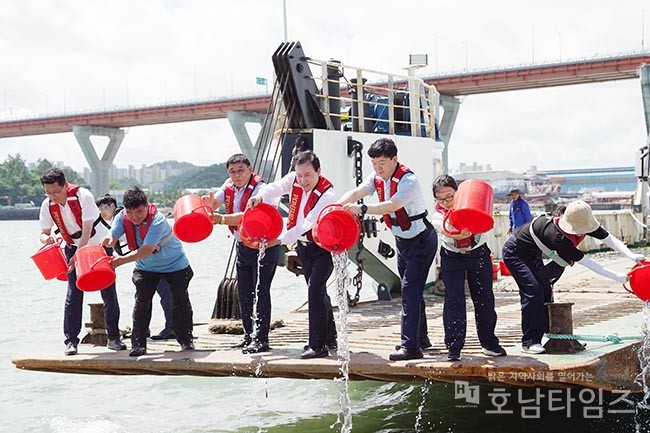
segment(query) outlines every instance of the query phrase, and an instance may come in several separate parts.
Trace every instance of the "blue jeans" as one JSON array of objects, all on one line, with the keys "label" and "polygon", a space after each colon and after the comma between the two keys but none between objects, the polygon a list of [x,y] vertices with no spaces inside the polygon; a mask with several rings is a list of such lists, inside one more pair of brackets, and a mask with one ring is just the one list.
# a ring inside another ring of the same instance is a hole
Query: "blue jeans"
[{"label": "blue jeans", "polygon": [[435,229],[427,229],[411,239],[396,238],[398,269],[401,280],[402,302],[401,333],[401,346],[409,350],[419,349],[421,339],[427,334],[426,316],[424,298],[424,289],[431,265],[435,256],[437,248],[437,235]]},{"label": "blue jeans", "polygon": [[[75,287],[77,278],[76,269],[67,275],[68,280],[66,297],[64,311],[64,326],[65,344],[70,342],[76,345],[79,343],[78,335],[81,330],[82,322],[82,313],[84,292]],[[115,283],[100,292],[104,306],[104,313],[106,325],[106,330],[109,339],[120,339],[119,324],[119,320],[120,312],[116,290]],[[68,262],[77,250],[76,246],[66,246],[65,251]],[[112,249],[105,249],[108,255],[112,257]]]}]

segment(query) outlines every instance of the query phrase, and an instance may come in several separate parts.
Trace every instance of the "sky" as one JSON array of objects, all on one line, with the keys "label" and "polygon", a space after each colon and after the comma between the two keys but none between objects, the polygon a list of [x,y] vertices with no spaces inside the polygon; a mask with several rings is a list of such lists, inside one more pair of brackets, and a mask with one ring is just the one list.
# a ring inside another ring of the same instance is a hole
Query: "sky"
[{"label": "sky", "polygon": [[[256,84],[256,77],[273,78],[271,55],[284,38],[283,0],[195,1],[115,0],[111,2],[55,0],[0,0],[0,120],[211,98],[265,93],[266,88]],[[420,75],[587,58],[637,51],[650,48],[650,4],[641,0],[615,2],[550,0],[543,2],[501,1],[378,0],[325,3],[312,0],[286,0],[288,41],[300,41],[307,55],[319,59],[334,58],[351,65],[402,74],[410,53],[429,54],[429,65]],[[634,166],[634,152],[647,141],[639,79],[625,81],[467,96],[463,99],[451,139],[448,161],[452,172],[462,163],[489,165],[495,170],[525,171],[535,164],[539,170]],[[129,128],[114,163],[120,168],[177,159],[205,166],[223,161],[240,149],[226,119]],[[40,158],[62,161],[78,170],[87,165],[72,133],[0,139],[0,160],[18,153],[30,163]],[[99,155],[102,151],[102,140],[95,138]]]}]

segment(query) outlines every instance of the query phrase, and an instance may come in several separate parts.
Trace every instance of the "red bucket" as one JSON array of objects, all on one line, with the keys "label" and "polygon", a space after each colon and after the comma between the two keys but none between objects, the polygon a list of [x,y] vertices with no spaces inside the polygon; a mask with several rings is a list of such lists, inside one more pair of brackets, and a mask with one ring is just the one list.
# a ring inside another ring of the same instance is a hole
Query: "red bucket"
[{"label": "red bucket", "polygon": [[87,245],[79,248],[74,255],[77,278],[76,283],[78,289],[82,291],[96,291],[105,289],[115,281],[116,275],[111,263],[112,258],[106,254],[104,248],[100,245]]},{"label": "red bucket", "polygon": [[265,203],[259,203],[256,207],[247,209],[244,213],[239,224],[240,229],[238,229],[241,237],[243,232],[246,238],[250,240],[259,242],[263,240],[267,242],[275,240],[282,232],[283,221],[281,216],[276,207]]},{"label": "red bucket", "polygon": [[496,263],[492,263],[492,278],[493,280],[497,280],[498,279],[499,271],[499,265]]},{"label": "red bucket", "polygon": [[[492,217],[494,193],[492,187],[486,182],[476,179],[470,179],[461,183],[454,197],[454,206],[447,214],[443,223],[443,231],[448,234],[460,234],[462,230],[466,229],[473,234],[485,233],[494,227],[494,221]],[[447,220],[451,226],[457,229],[457,231],[449,231],[447,228]]]},{"label": "red bucket", "polygon": [[66,275],[68,267],[64,253],[60,246],[61,242],[60,238],[56,243],[45,245],[38,250],[31,258],[34,262],[46,280],[50,280],[54,278],[65,280],[68,279]]},{"label": "red bucket", "polygon": [[339,253],[344,252],[352,248],[359,240],[361,229],[359,218],[342,208],[341,204],[333,204],[325,207],[319,215],[312,229],[312,233],[314,240],[321,248],[334,253]]},{"label": "red bucket", "polygon": [[511,274],[504,261],[500,259],[499,264],[500,272],[502,276],[511,276]]},{"label": "red bucket", "polygon": [[173,231],[177,238],[185,242],[198,242],[207,238],[211,233],[213,229],[213,224],[210,215],[213,211],[210,207],[205,205],[200,197],[193,195],[184,195],[175,202],[174,209],[174,216],[175,222],[173,227]]},{"label": "red bucket", "polygon": [[625,284],[622,285],[627,291],[635,295],[644,302],[650,300],[650,262],[642,262],[636,264],[630,271],[628,274],[630,278],[629,282],[631,290],[627,288]]}]

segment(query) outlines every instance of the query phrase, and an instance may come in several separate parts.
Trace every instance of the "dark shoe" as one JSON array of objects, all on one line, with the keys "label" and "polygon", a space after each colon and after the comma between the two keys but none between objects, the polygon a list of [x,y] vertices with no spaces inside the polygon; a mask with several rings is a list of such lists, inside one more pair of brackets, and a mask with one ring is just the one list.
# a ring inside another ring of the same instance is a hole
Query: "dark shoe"
[{"label": "dark shoe", "polygon": [[254,342],[249,345],[243,348],[242,351],[243,354],[249,354],[265,352],[271,351],[269,346],[268,343],[264,343]]},{"label": "dark shoe", "polygon": [[141,356],[146,354],[146,347],[138,346],[133,346],[129,353],[129,356],[134,357],[136,357]]},{"label": "dark shoe", "polygon": [[152,340],[162,340],[175,339],[175,334],[173,330],[163,329],[159,334],[152,336],[151,337]]},{"label": "dark shoe", "polygon": [[401,346],[398,350],[389,356],[389,360],[394,361],[408,360],[415,359],[419,359],[423,358],[423,354],[421,349],[417,348],[418,349],[407,349]]},{"label": "dark shoe", "polygon": [[504,356],[508,355],[504,348],[498,345],[498,346],[493,347],[488,349],[489,348],[482,348],[482,350],[483,354],[493,357]]},{"label": "dark shoe", "polygon": [[[426,337],[420,341],[420,348],[423,350],[425,350],[433,347],[431,342],[428,337]],[[396,345],[394,350],[398,350],[402,348],[402,346],[400,345]]]},{"label": "dark shoe", "polygon": [[66,356],[75,355],[77,354],[77,344],[71,343],[73,342],[68,342],[65,349],[64,353]]},{"label": "dark shoe", "polygon": [[447,359],[449,361],[460,361],[462,358],[460,350],[450,350],[448,354]]},{"label": "dark shoe", "polygon": [[327,347],[323,346],[322,347],[314,349],[313,348],[309,348],[302,353],[300,357],[302,359],[306,359],[321,358],[329,356],[329,351]]},{"label": "dark shoe", "polygon": [[124,344],[120,339],[116,339],[112,340],[110,338],[107,343],[107,348],[117,351],[126,350],[127,348],[126,344]]},{"label": "dark shoe", "polygon": [[187,341],[189,342],[182,343],[181,346],[181,351],[191,351],[195,350],[195,347],[192,341]]},{"label": "dark shoe", "polygon": [[230,346],[230,348],[237,349],[242,349],[250,345],[252,341],[251,338],[247,337],[246,336],[243,340],[236,344]]}]

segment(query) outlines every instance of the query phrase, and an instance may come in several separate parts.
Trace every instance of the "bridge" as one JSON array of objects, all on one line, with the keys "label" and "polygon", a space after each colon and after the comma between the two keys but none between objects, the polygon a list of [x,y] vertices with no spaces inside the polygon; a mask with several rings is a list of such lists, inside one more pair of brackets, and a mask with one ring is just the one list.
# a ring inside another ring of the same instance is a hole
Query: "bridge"
[{"label": "bridge", "polygon": [[[580,60],[570,62],[532,65],[458,73],[428,77],[424,77],[425,83],[434,85],[442,95],[459,96],[537,88],[592,83],[639,78],[639,67],[644,64],[650,64],[650,52]],[[226,118],[229,112],[243,112],[266,113],[270,100],[270,95],[237,97],[154,106],[117,109],[12,120],[0,121],[0,138],[71,132],[74,126],[98,126],[116,128]]]},{"label": "bridge", "polygon": [[[225,118],[229,119],[242,148],[251,148],[250,140],[243,126],[245,122],[262,122],[270,102],[270,95],[225,98],[143,107],[136,107],[0,121],[0,138],[70,132],[74,132],[93,171],[104,169],[108,171],[124,133],[118,128]],[[610,81],[641,78],[646,121],[646,125],[650,130],[650,66],[642,67],[650,64],[650,51],[554,63],[527,65],[497,69],[490,69],[423,77],[427,84],[435,85],[442,96],[441,101],[444,111],[441,123],[441,138],[446,144],[444,157],[446,161],[447,148],[460,103],[459,96]],[[101,160],[96,155],[89,138],[92,134],[108,136],[110,140],[109,147]],[[108,185],[107,179],[95,179],[90,185]]]}]

